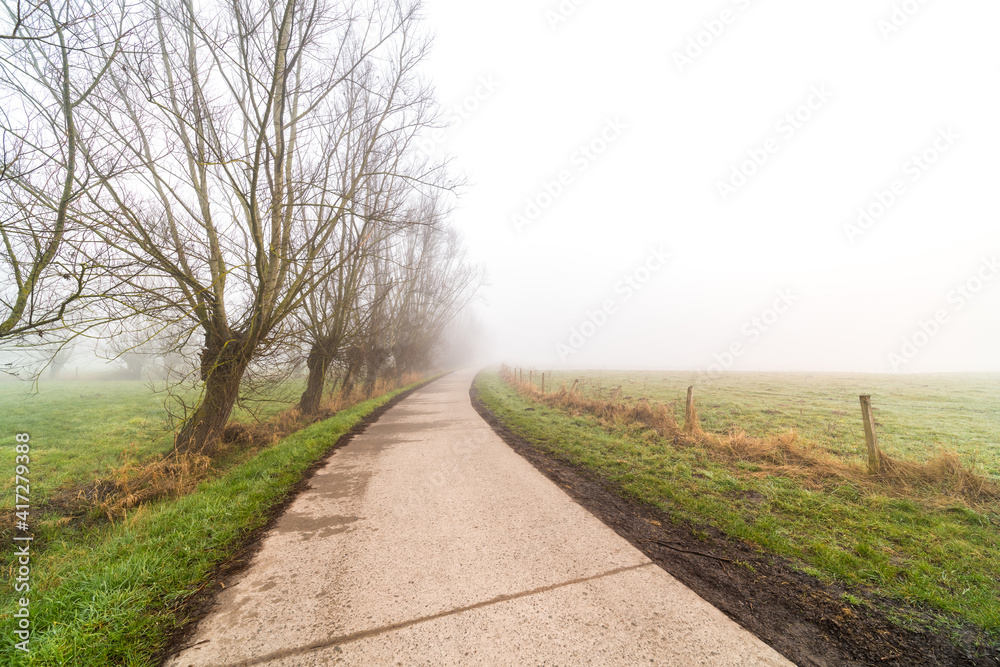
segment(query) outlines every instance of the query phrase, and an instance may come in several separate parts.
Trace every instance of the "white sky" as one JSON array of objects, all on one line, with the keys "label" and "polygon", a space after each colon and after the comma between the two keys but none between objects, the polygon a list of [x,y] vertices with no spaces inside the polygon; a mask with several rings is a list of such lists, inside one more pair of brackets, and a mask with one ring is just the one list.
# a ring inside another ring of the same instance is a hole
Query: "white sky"
[{"label": "white sky", "polygon": [[[437,144],[470,180],[453,218],[474,257],[490,274],[484,313],[499,359],[542,367],[869,371],[873,372],[1000,371],[1000,268],[983,261],[1000,257],[997,186],[1000,181],[1000,45],[995,34],[1000,8],[994,0],[843,0],[834,4],[779,0],[664,3],[599,0],[486,3],[426,0],[426,21],[437,37],[427,69],[443,105],[474,107]],[[646,278],[644,265],[658,247],[672,255],[630,298],[623,277]],[[747,163],[753,173],[724,201],[718,185],[754,153],[762,166]],[[878,194],[891,203],[884,214],[850,239],[845,227],[857,222],[859,207],[878,209]],[[705,48],[680,68],[676,58],[700,35]],[[614,310],[593,327],[587,317],[610,299]],[[562,171],[565,183],[549,201],[544,184],[556,182]],[[791,305],[769,313],[783,289]],[[574,10],[554,26],[550,20],[561,7]],[[935,163],[921,166],[910,160],[926,152]],[[578,150],[593,141],[596,150],[588,157]],[[895,7],[898,29],[888,33]]]}]

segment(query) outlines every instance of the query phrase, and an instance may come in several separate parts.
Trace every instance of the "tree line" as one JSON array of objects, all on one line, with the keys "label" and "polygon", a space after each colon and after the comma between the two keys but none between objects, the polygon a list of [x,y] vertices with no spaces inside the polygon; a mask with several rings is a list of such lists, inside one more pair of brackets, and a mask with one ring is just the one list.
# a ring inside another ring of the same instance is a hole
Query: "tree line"
[{"label": "tree line", "polygon": [[2,132],[0,343],[15,344],[113,331],[128,350],[155,340],[159,349],[189,356],[194,349],[199,398],[183,418],[175,440],[180,451],[209,449],[227,423],[249,369],[304,364],[308,375],[299,408],[314,414],[334,367],[345,389],[428,367],[449,323],[468,304],[482,280],[447,223],[447,197],[457,186],[446,165],[417,150],[419,137],[442,123],[431,88],[418,71],[430,44],[421,31],[419,2],[322,0],[111,0],[16,0],[0,19],[0,128]]}]

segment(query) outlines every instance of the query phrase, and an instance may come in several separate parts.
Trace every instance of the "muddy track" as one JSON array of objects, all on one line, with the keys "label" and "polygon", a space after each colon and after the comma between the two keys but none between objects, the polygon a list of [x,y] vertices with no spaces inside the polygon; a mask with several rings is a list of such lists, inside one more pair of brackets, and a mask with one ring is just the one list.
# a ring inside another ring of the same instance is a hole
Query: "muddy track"
[{"label": "muddy track", "polygon": [[[958,646],[942,635],[909,631],[891,623],[882,611],[852,607],[841,599],[844,589],[829,585],[794,569],[787,561],[728,537],[713,527],[674,523],[663,510],[627,500],[624,494],[587,469],[562,461],[511,432],[481,401],[474,386],[469,391],[475,409],[507,444],[598,518],[685,585],[796,664],[806,666],[890,666],[907,667],[1000,666],[1000,646],[974,647],[974,635],[969,632],[965,646]],[[696,529],[703,539],[695,537]]]}]

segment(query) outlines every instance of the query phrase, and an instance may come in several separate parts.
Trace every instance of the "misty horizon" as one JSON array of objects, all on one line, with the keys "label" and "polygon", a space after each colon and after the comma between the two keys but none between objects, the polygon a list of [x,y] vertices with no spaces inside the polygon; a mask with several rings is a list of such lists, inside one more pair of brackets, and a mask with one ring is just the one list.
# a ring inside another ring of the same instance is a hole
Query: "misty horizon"
[{"label": "misty horizon", "polygon": [[[998,55],[988,32],[1000,9],[984,1],[958,7],[924,4],[846,2],[833,7],[744,1],[682,6],[517,1],[501,12],[444,0],[431,0],[425,11],[437,34],[429,69],[453,127],[427,140],[425,150],[451,156],[470,178],[453,216],[474,258],[486,267],[489,280],[479,311],[491,341],[486,356],[538,367],[707,369],[895,373],[1000,371],[997,203],[991,188],[1000,174],[995,156],[1000,93],[994,84]],[[629,296],[616,288],[646,263],[652,247],[673,257]],[[795,300],[776,320],[767,313],[783,290]],[[495,28],[487,35],[467,27],[488,22]],[[615,312],[599,315],[609,300]]]}]

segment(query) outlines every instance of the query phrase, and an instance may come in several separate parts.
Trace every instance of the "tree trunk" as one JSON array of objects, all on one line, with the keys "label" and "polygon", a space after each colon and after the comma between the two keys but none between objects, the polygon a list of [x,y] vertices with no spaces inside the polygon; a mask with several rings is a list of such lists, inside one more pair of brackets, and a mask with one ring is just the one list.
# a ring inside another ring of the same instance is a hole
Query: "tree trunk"
[{"label": "tree trunk", "polygon": [[347,366],[341,386],[341,395],[348,399],[353,391],[356,379],[364,363],[364,356],[361,350],[358,346],[353,346],[346,350],[345,354]]},{"label": "tree trunk", "polygon": [[405,346],[398,344],[393,347],[393,353],[394,365],[393,369],[397,385],[401,385],[403,376],[405,371]]},{"label": "tree trunk", "polygon": [[387,356],[386,351],[380,347],[372,347],[366,356],[366,375],[364,388],[366,395],[372,396],[380,372],[385,363]]},{"label": "tree trunk", "polygon": [[332,355],[326,354],[319,343],[314,343],[307,358],[308,375],[306,388],[299,402],[299,408],[303,415],[313,415],[318,413],[325,384],[325,379],[329,366],[332,361]]},{"label": "tree trunk", "polygon": [[243,341],[230,340],[225,343],[208,344],[202,351],[202,378],[205,382],[204,394],[201,402],[183,425],[175,441],[175,448],[181,452],[197,452],[210,455],[228,422],[239,393],[242,377],[249,364],[252,346]]},{"label": "tree trunk", "polygon": [[373,394],[378,377],[377,370],[370,366],[369,367],[366,376],[364,388],[365,394],[369,397]]},{"label": "tree trunk", "polygon": [[124,360],[126,364],[126,376],[130,379],[139,380],[137,379],[142,379],[142,373],[145,363],[145,359],[142,355],[136,354],[126,354]]}]

